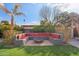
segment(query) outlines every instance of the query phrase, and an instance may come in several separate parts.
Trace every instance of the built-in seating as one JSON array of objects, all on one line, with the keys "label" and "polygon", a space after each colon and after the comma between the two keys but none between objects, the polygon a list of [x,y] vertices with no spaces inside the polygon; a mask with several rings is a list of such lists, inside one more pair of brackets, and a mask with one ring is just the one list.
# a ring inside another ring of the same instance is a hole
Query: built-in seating
[{"label": "built-in seating", "polygon": [[25,34],[21,34],[19,38],[21,40],[28,40],[26,41],[31,40],[48,40],[53,43],[56,44],[60,44],[64,41],[63,36],[63,34],[57,33],[23,33]]}]

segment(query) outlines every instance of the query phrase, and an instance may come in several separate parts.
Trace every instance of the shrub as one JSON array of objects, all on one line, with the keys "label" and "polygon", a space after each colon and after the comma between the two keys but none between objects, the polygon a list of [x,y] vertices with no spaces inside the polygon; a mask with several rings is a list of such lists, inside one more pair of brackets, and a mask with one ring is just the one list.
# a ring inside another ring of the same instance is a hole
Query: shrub
[{"label": "shrub", "polygon": [[3,36],[3,34],[1,30],[0,31],[0,38],[4,37]]},{"label": "shrub", "polygon": [[36,26],[33,28],[33,32],[46,32],[45,28],[42,26]]},{"label": "shrub", "polygon": [[3,43],[4,41],[4,44],[10,45],[14,42],[12,42],[15,35],[15,32],[11,33],[10,34],[10,30],[5,31],[3,33],[4,39]]},{"label": "shrub", "polygon": [[33,28],[33,32],[55,32],[55,28],[51,23],[50,25],[44,26],[42,25],[36,26]]}]

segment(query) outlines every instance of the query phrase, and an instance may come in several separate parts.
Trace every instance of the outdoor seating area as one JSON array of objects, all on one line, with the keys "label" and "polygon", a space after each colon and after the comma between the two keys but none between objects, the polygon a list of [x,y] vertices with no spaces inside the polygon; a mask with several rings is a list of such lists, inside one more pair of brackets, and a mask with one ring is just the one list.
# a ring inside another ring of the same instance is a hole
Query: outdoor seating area
[{"label": "outdoor seating area", "polygon": [[16,35],[16,39],[23,41],[25,41],[24,45],[25,43],[25,45],[29,45],[33,46],[37,44],[38,45],[43,45],[41,44],[46,45],[51,45],[56,44],[54,45],[59,44],[57,45],[62,44],[64,44],[64,41],[63,34],[51,33],[26,33],[22,34],[18,34]]},{"label": "outdoor seating area", "polygon": [[[58,4],[58,3],[53,4],[43,3],[45,4],[41,3],[33,3],[35,4],[30,3],[26,4],[28,3],[22,3],[24,4],[18,3],[0,3],[0,55],[15,55],[15,56],[19,55],[23,56],[21,55],[30,55],[28,56],[33,55],[31,56],[36,55],[44,55],[46,56],[51,55],[49,56],[54,55],[59,55],[57,56],[64,55],[79,55],[79,25],[79,15],[77,8],[74,10],[77,10],[77,13],[76,11],[75,13],[73,8],[70,8],[70,10],[63,10],[67,8],[65,7],[70,5],[62,4],[63,3]],[[72,6],[75,6],[76,7],[74,3]],[[69,11],[73,10],[72,11],[72,12]],[[21,17],[18,17],[19,16]]]}]

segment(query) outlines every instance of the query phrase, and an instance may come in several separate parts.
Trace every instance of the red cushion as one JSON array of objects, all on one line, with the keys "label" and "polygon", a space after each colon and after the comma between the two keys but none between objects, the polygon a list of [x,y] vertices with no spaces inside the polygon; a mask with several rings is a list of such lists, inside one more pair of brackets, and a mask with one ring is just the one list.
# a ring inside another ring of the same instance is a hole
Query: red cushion
[{"label": "red cushion", "polygon": [[21,34],[20,39],[25,39],[26,37],[26,35],[25,34]]},{"label": "red cushion", "polygon": [[37,36],[42,37],[40,36],[44,37],[49,36],[49,33],[29,33],[30,36],[35,36],[35,37]]},{"label": "red cushion", "polygon": [[60,37],[60,35],[58,34],[51,34],[51,37],[57,39],[61,38]]},{"label": "red cushion", "polygon": [[52,33],[48,34],[50,33],[26,33],[28,34],[23,34],[19,35],[20,37],[20,39],[25,39],[25,38],[30,36],[37,37],[37,36],[40,37],[51,37],[53,39],[59,39],[60,38],[60,34]]}]

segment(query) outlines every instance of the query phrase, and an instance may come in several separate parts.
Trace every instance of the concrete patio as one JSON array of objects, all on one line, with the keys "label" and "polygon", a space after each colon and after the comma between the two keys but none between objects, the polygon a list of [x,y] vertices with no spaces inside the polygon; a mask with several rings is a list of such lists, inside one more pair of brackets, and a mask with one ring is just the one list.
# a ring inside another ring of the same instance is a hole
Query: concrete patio
[{"label": "concrete patio", "polygon": [[34,40],[29,40],[28,42],[27,40],[26,46],[49,46],[53,45],[50,41],[46,40],[45,40],[41,43],[39,44],[34,42]]},{"label": "concrete patio", "polygon": [[79,40],[75,39],[73,39],[67,43],[69,43],[69,44],[78,48],[79,48]]}]

